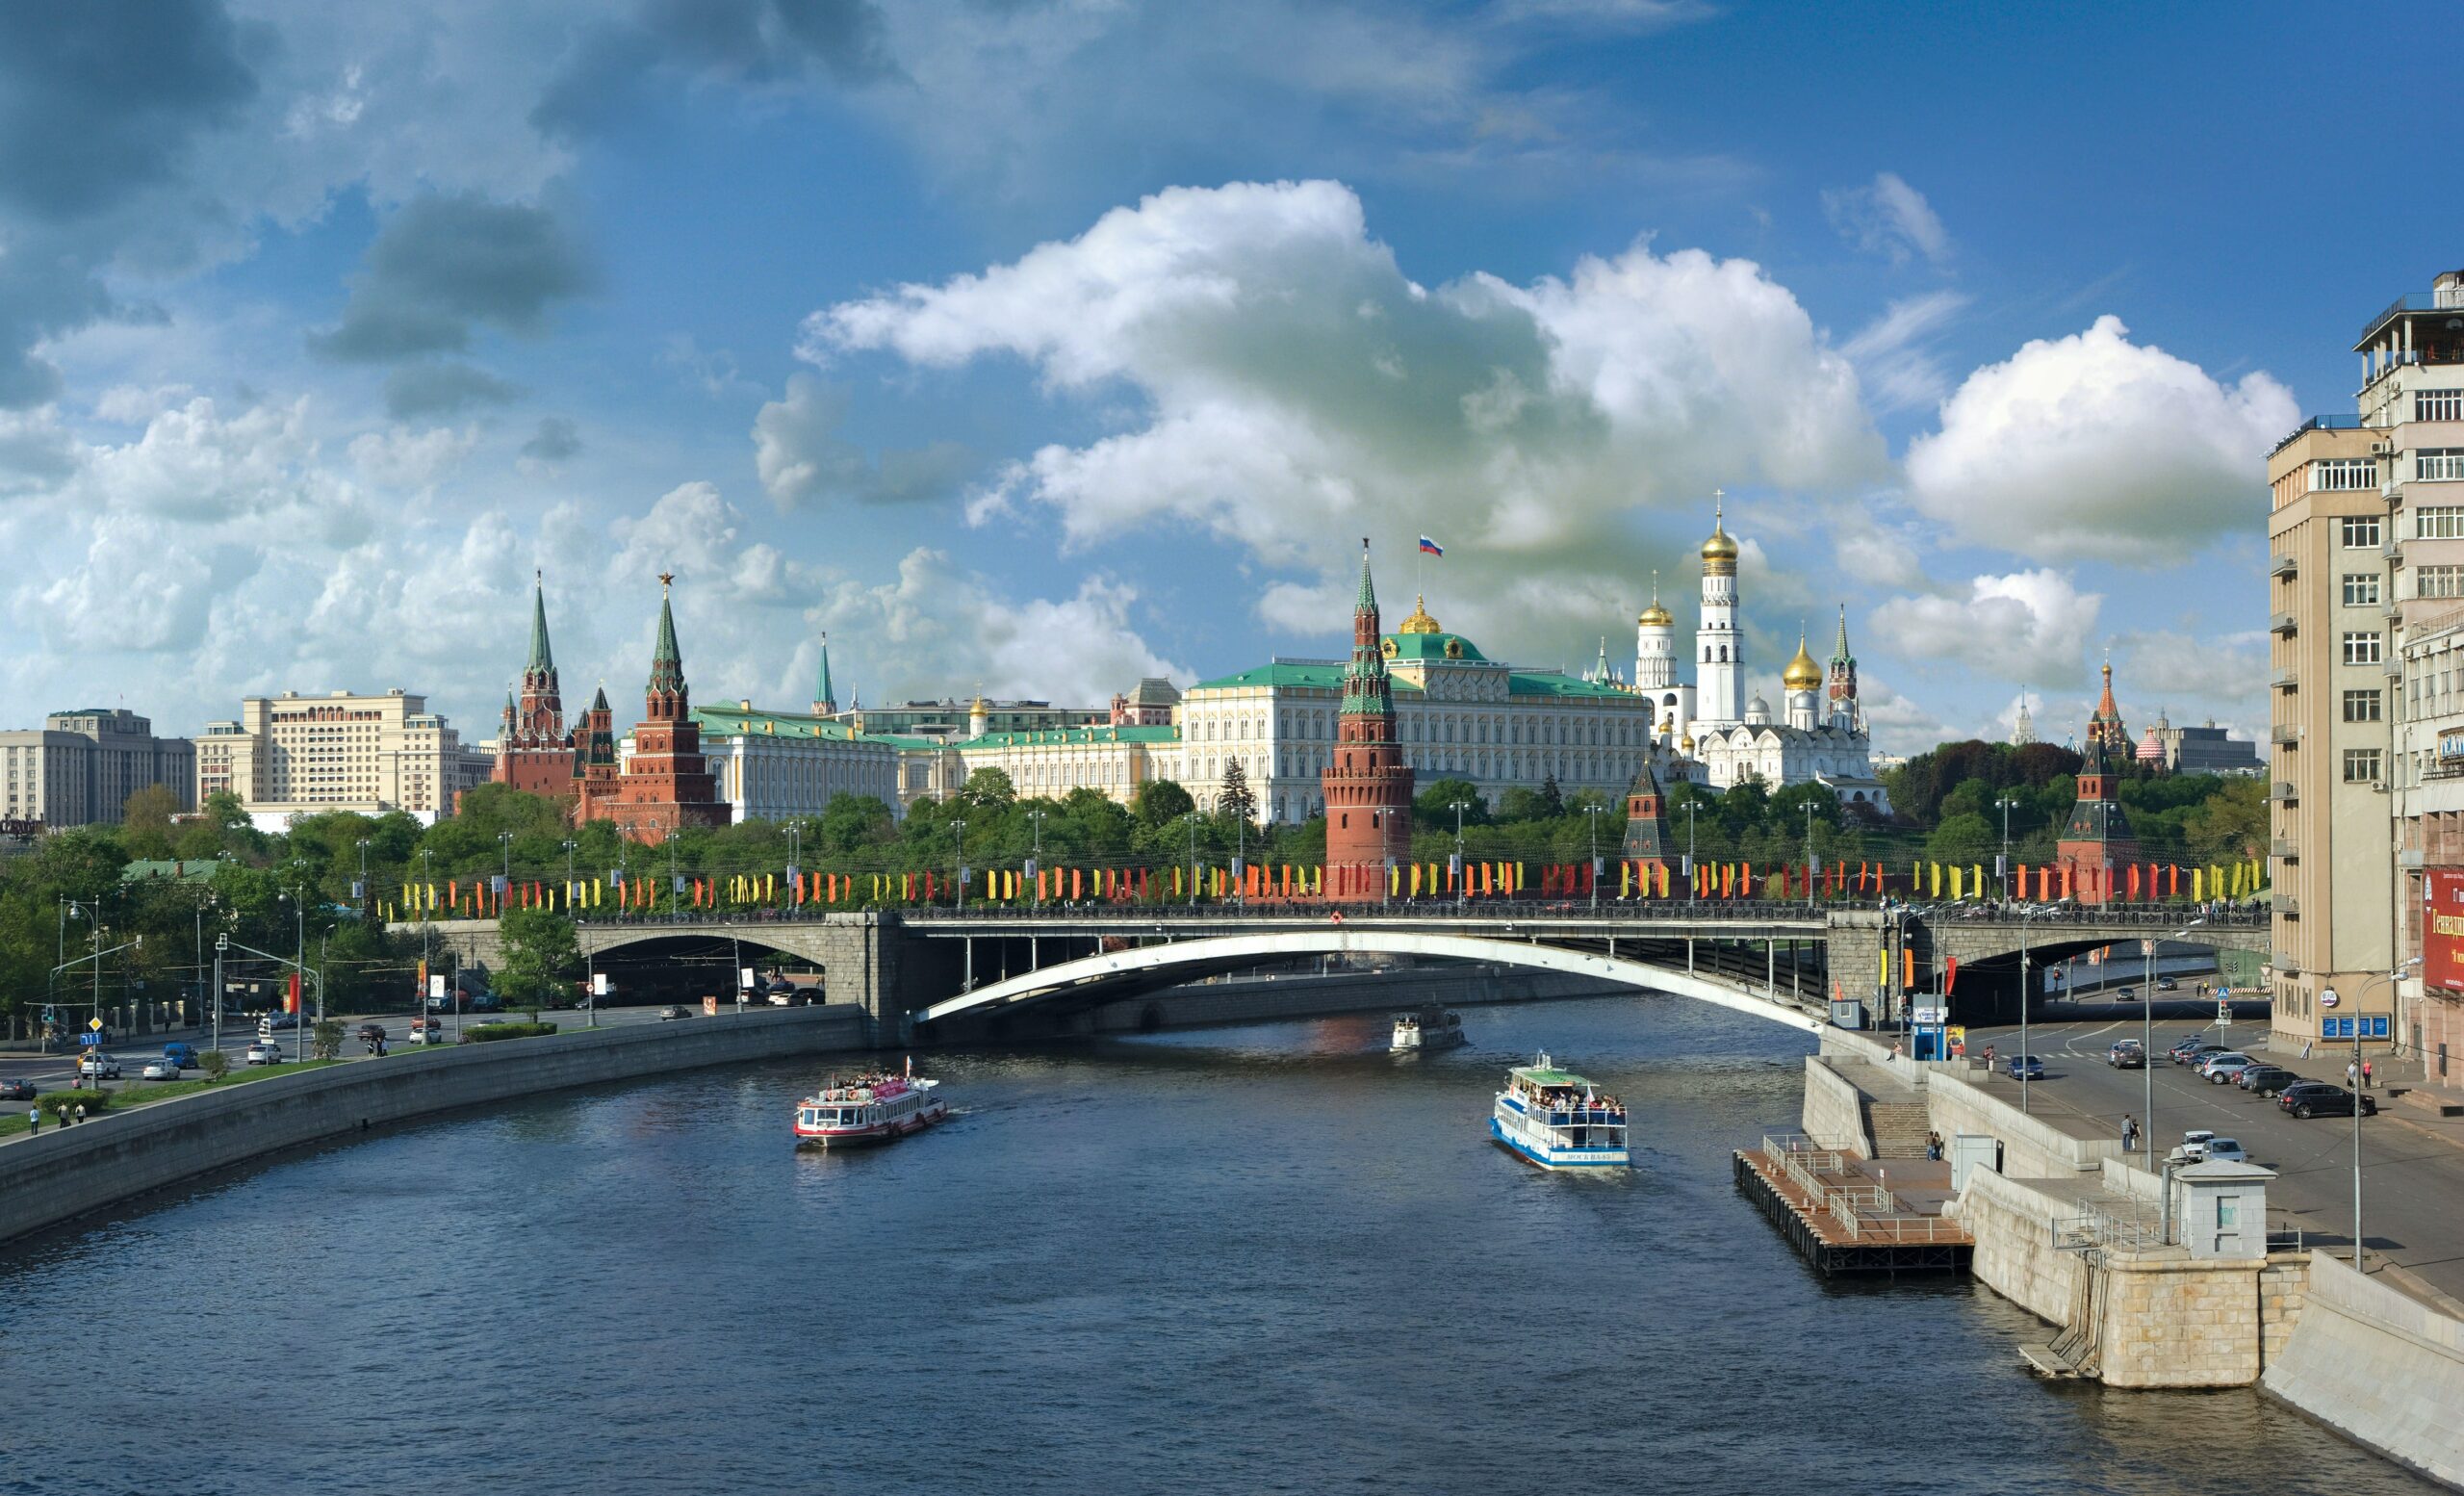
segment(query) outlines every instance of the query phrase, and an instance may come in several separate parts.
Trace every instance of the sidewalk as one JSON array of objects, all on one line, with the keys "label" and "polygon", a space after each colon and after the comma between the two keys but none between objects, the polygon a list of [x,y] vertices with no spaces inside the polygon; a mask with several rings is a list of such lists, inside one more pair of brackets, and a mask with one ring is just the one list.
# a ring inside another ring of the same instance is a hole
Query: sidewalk
[{"label": "sidewalk", "polygon": [[[2412,1091],[2453,1104],[2464,1099],[2464,1094],[2425,1085],[2422,1059],[2364,1051],[2374,1070],[2369,1093],[2379,1102],[2379,1119],[2401,1123],[2434,1139],[2464,1149],[2464,1116],[2438,1116],[2434,1106],[2408,1105],[2401,1097]],[[2244,1051],[2305,1077],[2341,1086],[2348,1085],[2346,1067],[2352,1062],[2350,1046],[2321,1043],[2305,1057],[2297,1049],[2289,1052],[2269,1047],[2269,1036],[2261,1032]]]}]

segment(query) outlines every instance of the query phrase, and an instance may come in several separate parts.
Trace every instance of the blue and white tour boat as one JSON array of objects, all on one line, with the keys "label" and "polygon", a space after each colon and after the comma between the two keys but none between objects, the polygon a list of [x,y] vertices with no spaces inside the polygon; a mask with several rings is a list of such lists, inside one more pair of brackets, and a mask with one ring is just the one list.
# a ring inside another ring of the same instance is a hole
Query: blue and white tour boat
[{"label": "blue and white tour boat", "polygon": [[1496,1095],[1491,1125],[1492,1139],[1532,1164],[1547,1169],[1627,1168],[1630,1164],[1625,1108],[1613,1097],[1602,1096],[1587,1078],[1556,1068],[1545,1052],[1531,1065],[1511,1069],[1504,1088]]}]

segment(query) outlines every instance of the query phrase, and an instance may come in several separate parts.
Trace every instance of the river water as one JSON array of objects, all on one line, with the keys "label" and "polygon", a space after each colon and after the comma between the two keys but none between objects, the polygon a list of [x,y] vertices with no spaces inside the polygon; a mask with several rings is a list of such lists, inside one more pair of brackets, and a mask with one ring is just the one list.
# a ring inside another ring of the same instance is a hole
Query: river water
[{"label": "river water", "polygon": [[[1643,997],[1467,1010],[1472,1045],[1442,1056],[1390,1057],[1382,1018],[1171,1035],[1040,1051],[930,1054],[961,1115],[936,1132],[874,1153],[798,1152],[785,1135],[790,1104],[828,1067],[772,1064],[545,1096],[287,1156],[0,1253],[0,1366],[13,1406],[0,1446],[0,1491],[166,1492],[1997,1492],[2332,1490],[2349,1496],[2430,1488],[2251,1393],[2126,1394],[2032,1380],[2016,1350],[2041,1327],[1967,1280],[1833,1285],[1812,1276],[1731,1184],[1730,1150],[1796,1121],[1804,1042],[1755,1020],[1681,1000]],[[1623,1096],[1634,1115],[1637,1168],[1623,1181],[1544,1175],[1486,1140],[1488,1099],[1504,1067],[1542,1047]]]}]

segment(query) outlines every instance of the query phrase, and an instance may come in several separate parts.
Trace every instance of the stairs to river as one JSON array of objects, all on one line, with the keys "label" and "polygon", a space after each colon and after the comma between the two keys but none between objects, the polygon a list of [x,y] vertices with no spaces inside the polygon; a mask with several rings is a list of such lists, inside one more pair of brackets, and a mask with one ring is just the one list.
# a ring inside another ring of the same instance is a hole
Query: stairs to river
[{"label": "stairs to river", "polygon": [[1928,1106],[1922,1101],[1888,1101],[1865,1097],[1861,1102],[1875,1159],[1923,1159],[1926,1154],[1930,1126]]}]

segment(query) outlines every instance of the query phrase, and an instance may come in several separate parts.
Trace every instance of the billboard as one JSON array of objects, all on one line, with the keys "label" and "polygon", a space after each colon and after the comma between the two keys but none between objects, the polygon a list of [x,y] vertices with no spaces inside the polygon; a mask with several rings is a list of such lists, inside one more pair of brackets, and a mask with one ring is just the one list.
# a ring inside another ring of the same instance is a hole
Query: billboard
[{"label": "billboard", "polygon": [[2464,993],[2464,867],[2433,867],[2425,870],[2423,880],[2425,904],[2422,937],[2425,985],[2430,989]]}]

